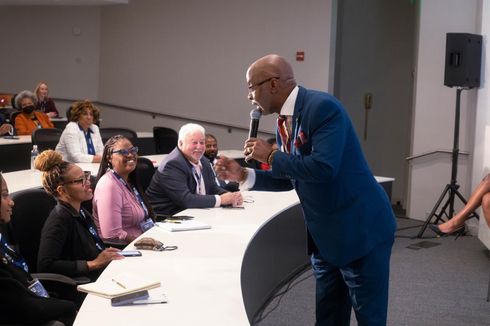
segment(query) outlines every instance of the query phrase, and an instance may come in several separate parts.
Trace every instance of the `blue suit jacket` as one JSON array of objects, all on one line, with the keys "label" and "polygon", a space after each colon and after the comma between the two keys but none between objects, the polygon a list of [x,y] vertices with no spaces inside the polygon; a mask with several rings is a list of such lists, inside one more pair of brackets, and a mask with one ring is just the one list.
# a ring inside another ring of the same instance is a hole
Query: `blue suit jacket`
[{"label": "blue suit jacket", "polygon": [[193,175],[192,165],[183,155],[180,150],[176,147],[161,163],[153,176],[149,186],[146,191],[147,197],[155,213],[162,214],[174,214],[188,208],[203,208],[214,207],[216,203],[215,196],[227,192],[216,184],[214,172],[208,159],[203,156],[200,161],[202,166],[202,177],[204,181],[206,191],[206,195],[196,194],[196,187],[197,183]]},{"label": "blue suit jacket", "polygon": [[[256,171],[256,182],[253,189],[278,191],[295,188],[301,202],[309,234],[321,256],[329,262],[340,267],[369,253],[378,243],[393,239],[396,226],[394,215],[387,194],[377,182],[371,172],[364,157],[358,140],[350,120],[341,103],[329,94],[299,87],[293,118],[293,139],[291,146],[291,154],[275,152],[271,171]],[[277,136],[278,145],[281,149],[281,138]]]}]

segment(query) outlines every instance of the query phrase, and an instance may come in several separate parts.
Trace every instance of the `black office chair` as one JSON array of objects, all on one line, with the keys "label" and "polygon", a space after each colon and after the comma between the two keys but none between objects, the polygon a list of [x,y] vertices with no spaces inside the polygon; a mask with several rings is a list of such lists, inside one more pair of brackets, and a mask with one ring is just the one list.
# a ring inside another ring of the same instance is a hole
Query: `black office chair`
[{"label": "black office chair", "polygon": [[11,98],[11,104],[12,108],[17,109],[18,109],[16,106],[15,99],[17,95],[17,93],[15,94],[13,94]]},{"label": "black office chair", "polygon": [[138,160],[136,170],[137,181],[141,187],[142,190],[145,191],[149,185],[156,169],[155,168],[152,161],[146,158],[142,157],[138,157]]},{"label": "black office chair", "polygon": [[178,139],[178,134],[175,130],[170,128],[165,127],[153,126],[153,132],[155,144],[155,150],[156,154],[167,154],[171,152],[177,145]]},{"label": "black office chair", "polygon": [[10,112],[10,122],[14,127],[15,129],[15,120],[17,115],[21,113],[21,111],[17,110]]},{"label": "black office chair", "polygon": [[103,143],[105,144],[107,140],[113,136],[117,135],[121,135],[125,137],[130,140],[132,144],[136,146],[137,140],[137,136],[136,132],[130,129],[122,128],[100,128],[100,133]]},{"label": "black office chair", "polygon": [[66,112],[66,117],[68,122],[72,121],[71,120],[71,117],[72,105],[70,105]]},{"label": "black office chair", "polygon": [[62,130],[57,128],[43,128],[39,129],[35,129],[32,134],[32,144],[37,145],[40,153],[45,150],[50,149],[54,150],[56,147],[62,134]]},{"label": "black office chair", "polygon": [[12,199],[15,203],[12,214],[11,220],[9,224],[11,239],[8,240],[16,246],[20,253],[24,258],[29,268],[30,273],[41,280],[42,283],[48,291],[58,297],[78,302],[80,297],[76,289],[76,285],[90,282],[90,279],[86,277],[71,278],[63,275],[52,273],[37,273],[37,260],[42,228],[43,228],[45,221],[56,204],[56,200],[49,194],[42,189],[38,188],[34,188],[12,193]]},{"label": "black office chair", "polygon": [[13,108],[0,108],[0,113],[3,117],[5,121],[6,120],[10,121],[10,117],[13,112],[17,112],[19,111]]},{"label": "black office chair", "polygon": [[42,188],[29,189],[13,193],[12,198],[16,204],[13,208],[10,225],[12,228],[12,232],[21,254],[25,259],[30,271],[35,273],[37,270],[37,258],[42,228],[51,211],[56,205],[56,200]]}]

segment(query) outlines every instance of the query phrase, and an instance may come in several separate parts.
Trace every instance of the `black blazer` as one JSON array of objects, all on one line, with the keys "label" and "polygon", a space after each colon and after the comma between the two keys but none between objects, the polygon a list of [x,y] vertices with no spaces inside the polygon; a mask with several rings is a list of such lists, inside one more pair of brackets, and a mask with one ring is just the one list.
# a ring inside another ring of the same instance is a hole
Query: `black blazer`
[{"label": "black blazer", "polygon": [[19,268],[7,261],[0,253],[0,305],[2,311],[0,314],[0,324],[41,324],[53,320],[61,321],[67,325],[71,325],[75,319],[76,313],[76,306],[73,302],[52,298],[47,298],[39,297],[28,289],[29,283],[32,277]]},{"label": "black blazer", "polygon": [[[96,243],[92,236],[82,223],[78,212],[67,203],[59,202],[52,211],[46,221],[42,230],[40,245],[38,256],[38,272],[45,272],[56,273],[72,277],[79,276],[87,276],[94,281],[100,274],[102,270],[89,272],[88,267],[86,262],[95,259],[100,252],[96,247]],[[88,212],[83,210],[92,223],[92,217]]]},{"label": "black blazer", "polygon": [[184,156],[178,148],[175,148],[162,162],[153,176],[146,193],[155,213],[162,214],[174,214],[188,208],[205,208],[214,207],[216,203],[215,195],[220,195],[228,191],[217,185],[214,172],[208,159],[203,156],[200,161],[202,166],[202,177],[204,181],[206,191],[206,195],[202,195],[196,194],[196,189],[197,183],[193,175],[192,165]]}]

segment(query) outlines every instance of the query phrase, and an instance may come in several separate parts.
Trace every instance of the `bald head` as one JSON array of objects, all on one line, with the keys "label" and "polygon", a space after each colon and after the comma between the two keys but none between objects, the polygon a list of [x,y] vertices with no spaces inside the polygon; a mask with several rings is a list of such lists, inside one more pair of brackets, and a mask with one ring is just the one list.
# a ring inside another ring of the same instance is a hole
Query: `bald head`
[{"label": "bald head", "polygon": [[293,89],[296,85],[293,70],[290,64],[282,57],[276,54],[269,54],[257,60],[251,64],[247,71],[246,77],[249,88],[249,93],[248,97],[254,105],[259,106],[264,114],[279,113],[282,106]]},{"label": "bald head", "polygon": [[273,77],[279,77],[283,84],[294,87],[296,84],[292,67],[284,58],[276,54],[269,54],[255,61],[248,69],[248,73],[256,73],[260,77],[266,78]]}]

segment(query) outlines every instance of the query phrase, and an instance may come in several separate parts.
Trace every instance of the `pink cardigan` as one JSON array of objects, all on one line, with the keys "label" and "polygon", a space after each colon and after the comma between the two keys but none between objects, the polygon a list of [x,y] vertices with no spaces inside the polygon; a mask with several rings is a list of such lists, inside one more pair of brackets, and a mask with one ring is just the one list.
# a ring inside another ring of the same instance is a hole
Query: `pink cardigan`
[{"label": "pink cardigan", "polygon": [[144,220],[145,214],[143,209],[138,202],[133,193],[122,184],[112,172],[107,172],[101,177],[96,186],[93,199],[93,213],[94,221],[97,227],[99,235],[104,239],[111,239],[126,240],[128,236],[134,238],[142,234],[142,232],[139,224]]}]

